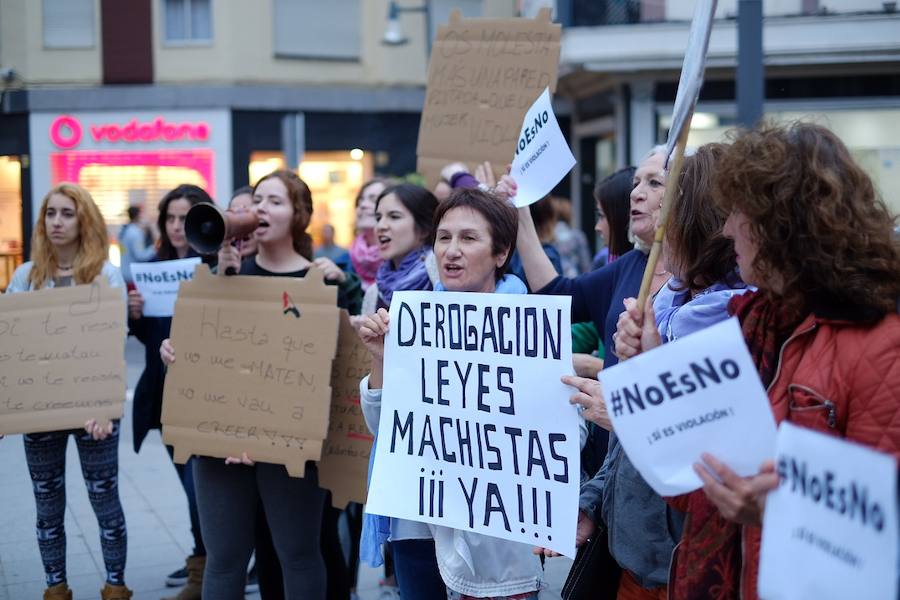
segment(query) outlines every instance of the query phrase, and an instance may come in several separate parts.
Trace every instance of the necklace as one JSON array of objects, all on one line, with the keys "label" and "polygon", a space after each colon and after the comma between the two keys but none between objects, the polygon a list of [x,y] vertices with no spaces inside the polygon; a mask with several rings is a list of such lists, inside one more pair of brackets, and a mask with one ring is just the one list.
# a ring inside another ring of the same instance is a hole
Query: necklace
[{"label": "necklace", "polygon": [[65,266],[59,265],[58,264],[58,269],[62,271],[72,270],[70,269],[72,269],[74,265]]},{"label": "necklace", "polygon": [[661,272],[654,272],[654,275],[659,276],[668,275],[669,273],[669,272],[665,270]]}]

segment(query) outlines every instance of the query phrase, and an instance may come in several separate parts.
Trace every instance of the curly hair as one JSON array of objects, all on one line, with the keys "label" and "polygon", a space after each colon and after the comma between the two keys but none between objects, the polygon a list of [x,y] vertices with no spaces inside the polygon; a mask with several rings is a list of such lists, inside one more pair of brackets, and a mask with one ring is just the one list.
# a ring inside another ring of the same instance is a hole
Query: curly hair
[{"label": "curly hair", "polygon": [[313,246],[312,239],[307,230],[313,214],[313,204],[311,192],[308,186],[295,172],[283,169],[274,171],[261,178],[253,187],[254,197],[260,184],[269,179],[278,179],[284,184],[287,190],[289,199],[293,208],[293,214],[290,229],[294,250],[308,260],[313,260]]},{"label": "curly hair", "polygon": [[100,273],[107,258],[109,246],[106,225],[103,217],[89,192],[84,188],[74,183],[61,183],[50,190],[43,199],[32,238],[32,269],[29,274],[29,281],[35,289],[40,289],[53,277],[59,265],[55,249],[47,234],[46,217],[50,197],[59,194],[71,199],[74,203],[79,233],[79,245],[73,264],[73,278],[76,284],[84,284],[92,282]]},{"label": "curly hair", "polygon": [[701,146],[692,156],[685,156],[680,178],[678,197],[673,204],[665,234],[670,253],[668,260],[677,264],[682,288],[695,292],[703,290],[715,283],[726,279],[736,268],[736,256],[732,241],[721,235],[725,219],[712,200],[712,181],[720,160],[727,148],[725,144],[712,143]]},{"label": "curly hair", "polygon": [[726,214],[736,210],[749,220],[758,251],[753,265],[754,271],[781,279],[780,291],[766,290],[769,295],[779,298],[787,310],[801,316],[811,311],[813,306],[826,302],[882,314],[894,311],[900,291],[900,243],[891,236],[896,219],[878,196],[870,178],[851,156],[847,148],[835,134],[822,126],[799,122],[789,126],[776,126],[766,122],[752,130],[739,132],[719,162],[714,181],[714,200]]}]

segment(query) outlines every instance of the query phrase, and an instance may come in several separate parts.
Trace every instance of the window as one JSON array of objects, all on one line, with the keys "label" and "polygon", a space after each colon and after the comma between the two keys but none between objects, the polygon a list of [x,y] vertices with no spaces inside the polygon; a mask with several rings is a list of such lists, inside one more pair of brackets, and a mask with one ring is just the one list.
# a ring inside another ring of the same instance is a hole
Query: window
[{"label": "window", "polygon": [[213,38],[212,25],[211,0],[162,0],[164,32],[164,40],[166,44],[173,44],[210,43]]},{"label": "window", "polygon": [[94,0],[42,0],[42,9],[43,41],[45,49],[64,49],[93,48],[95,44],[95,27]]},{"label": "window", "polygon": [[313,58],[339,60],[358,60],[361,50],[361,0],[331,0],[327,2],[314,2],[310,0],[274,0],[274,52],[277,57]]}]

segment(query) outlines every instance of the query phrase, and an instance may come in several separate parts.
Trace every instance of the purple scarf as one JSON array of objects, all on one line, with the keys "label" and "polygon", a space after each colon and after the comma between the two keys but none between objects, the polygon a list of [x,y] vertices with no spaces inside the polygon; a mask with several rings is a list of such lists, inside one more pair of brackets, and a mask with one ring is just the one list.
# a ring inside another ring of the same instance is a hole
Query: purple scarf
[{"label": "purple scarf", "polygon": [[432,284],[426,268],[425,261],[428,251],[427,246],[422,246],[407,254],[396,269],[391,260],[387,260],[382,263],[377,272],[376,281],[378,288],[378,308],[384,308],[389,307],[394,291],[411,291],[422,290],[427,291],[432,289]]}]

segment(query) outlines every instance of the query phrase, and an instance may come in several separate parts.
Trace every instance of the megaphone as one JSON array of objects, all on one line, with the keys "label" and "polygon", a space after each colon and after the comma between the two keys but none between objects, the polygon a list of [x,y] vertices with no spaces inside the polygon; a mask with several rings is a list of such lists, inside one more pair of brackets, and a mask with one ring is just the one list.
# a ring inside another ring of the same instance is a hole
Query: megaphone
[{"label": "megaphone", "polygon": [[239,239],[251,234],[256,230],[260,221],[254,212],[236,212],[229,210],[224,211],[213,204],[204,202],[196,204],[190,208],[185,218],[185,232],[188,243],[197,252],[201,254],[211,254],[217,252],[226,239],[235,238]]}]

